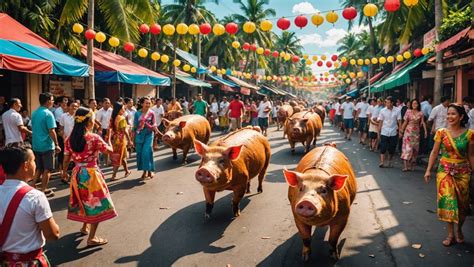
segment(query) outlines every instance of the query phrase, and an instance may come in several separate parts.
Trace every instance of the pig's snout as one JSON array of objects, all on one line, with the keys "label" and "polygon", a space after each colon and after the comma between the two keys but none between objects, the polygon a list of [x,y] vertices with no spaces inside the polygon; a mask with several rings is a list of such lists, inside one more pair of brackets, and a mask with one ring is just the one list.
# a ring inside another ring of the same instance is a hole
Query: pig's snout
[{"label": "pig's snout", "polygon": [[206,168],[202,167],[204,168],[200,168],[196,171],[195,176],[196,180],[202,183],[209,183],[213,182],[216,178],[214,174]]},{"label": "pig's snout", "polygon": [[172,138],[171,137],[169,134],[166,134],[162,136],[162,140],[165,142],[167,142],[171,141]]},{"label": "pig's snout", "polygon": [[302,133],[301,132],[301,129],[299,128],[294,128],[292,129],[293,133],[298,134]]},{"label": "pig's snout", "polygon": [[314,204],[308,201],[303,201],[299,203],[298,203],[296,207],[296,213],[302,216],[306,217],[310,217],[315,215],[317,210]]}]

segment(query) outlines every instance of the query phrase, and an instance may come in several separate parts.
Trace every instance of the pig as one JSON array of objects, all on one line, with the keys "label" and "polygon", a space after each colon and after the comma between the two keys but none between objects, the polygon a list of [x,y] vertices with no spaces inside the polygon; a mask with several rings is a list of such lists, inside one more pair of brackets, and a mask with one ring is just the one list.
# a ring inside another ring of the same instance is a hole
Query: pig
[{"label": "pig", "polygon": [[295,171],[283,170],[284,176],[289,186],[288,192],[288,196],[297,229],[303,241],[302,257],[303,261],[308,261],[311,253],[311,235],[313,226],[317,227],[330,226],[329,242],[331,255],[335,260],[339,259],[339,252],[337,248],[338,240],[346,225],[349,217],[350,209],[356,195],[357,187],[355,176],[350,163],[346,156],[341,151],[330,145],[326,145],[313,150],[302,158]]},{"label": "pig", "polygon": [[261,133],[258,127],[252,127],[250,126],[231,133],[226,136],[220,138],[208,146],[197,140],[193,141],[196,152],[203,158],[195,174],[196,180],[202,185],[206,202],[205,218],[209,220],[213,208],[216,191],[233,190],[232,210],[234,217],[238,217],[240,214],[239,204],[245,193],[250,193],[250,179],[258,175],[258,193],[262,193],[263,189],[262,185],[270,159],[271,152],[269,142]]},{"label": "pig", "polygon": [[285,104],[283,105],[282,105],[278,111],[277,116],[278,121],[277,122],[277,130],[281,129],[280,128],[280,127],[283,128],[283,137],[285,137],[285,125],[287,118],[293,115],[293,108],[291,105]]},{"label": "pig", "polygon": [[291,147],[291,152],[294,153],[295,151],[295,142],[302,142],[303,146],[305,146],[305,154],[310,150],[311,142],[315,147],[317,138],[321,131],[322,127],[322,123],[321,119],[318,114],[310,111],[304,111],[293,114],[287,121],[285,128],[287,135],[287,137]]},{"label": "pig", "polygon": [[209,140],[211,134],[211,130],[210,125],[206,118],[202,116],[198,115],[187,115],[178,118],[172,121],[166,120],[168,119],[163,119],[163,123],[166,128],[165,132],[162,137],[163,142],[170,146],[173,152],[173,159],[176,160],[177,158],[177,150],[178,148],[183,150],[183,164],[187,163],[187,155],[190,149],[193,145],[193,140],[198,140],[202,142],[207,144]]},{"label": "pig", "polygon": [[324,124],[325,117],[326,115],[326,111],[324,107],[325,106],[319,105],[317,105],[313,107],[313,111],[319,115],[323,124]]}]

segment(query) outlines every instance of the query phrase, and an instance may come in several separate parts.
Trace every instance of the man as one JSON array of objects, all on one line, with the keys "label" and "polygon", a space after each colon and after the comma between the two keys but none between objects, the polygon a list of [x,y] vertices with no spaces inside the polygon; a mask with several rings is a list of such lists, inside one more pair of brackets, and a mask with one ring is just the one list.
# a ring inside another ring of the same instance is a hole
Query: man
[{"label": "man", "polygon": [[426,121],[429,117],[432,110],[432,102],[433,100],[431,96],[426,96],[422,102],[420,103],[421,109],[425,117],[425,119]]},{"label": "man", "polygon": [[469,96],[468,103],[469,111],[468,115],[469,119],[469,129],[474,129],[474,98],[470,97]]},{"label": "man", "polygon": [[37,171],[36,170],[35,181],[41,177],[41,191],[45,193],[47,197],[55,196],[54,195],[53,191],[47,188],[49,182],[51,170],[54,170],[54,153],[58,153],[62,150],[59,146],[57,135],[55,130],[56,128],[56,122],[53,113],[48,109],[52,108],[54,101],[54,97],[49,93],[43,93],[39,95],[40,107],[32,113],[32,133],[33,131],[32,140],[33,150],[35,154]]},{"label": "man", "polygon": [[102,102],[102,108],[100,109],[96,112],[96,120],[100,123],[101,127],[99,132],[106,141],[107,139],[107,134],[110,124],[110,122],[113,110],[111,106],[111,103],[109,98],[104,98]]},{"label": "man", "polygon": [[135,107],[134,106],[134,102],[132,98],[126,97],[125,99],[124,97],[125,111],[125,115],[127,122],[131,129],[134,125],[134,118],[135,114],[137,111]]},{"label": "man", "polygon": [[188,106],[189,104],[186,99],[186,97],[183,97],[182,100],[182,108],[186,111],[186,115],[190,114],[189,113],[189,106]]},{"label": "man", "polygon": [[243,102],[240,99],[240,95],[236,94],[233,99],[230,103],[228,107],[228,117],[230,118],[231,124],[230,130],[232,131],[235,130],[240,129],[242,126],[242,115],[244,114],[245,110]]},{"label": "man", "polygon": [[392,97],[387,97],[385,101],[385,108],[381,110],[378,117],[378,121],[380,129],[381,136],[380,147],[380,162],[379,167],[381,168],[385,167],[385,155],[388,151],[389,156],[388,159],[388,167],[392,167],[392,160],[395,153],[396,148],[398,140],[398,130],[401,125],[401,116],[400,109],[394,107],[394,101]]},{"label": "man", "polygon": [[[163,132],[164,129],[162,124],[162,120],[165,113],[164,108],[162,104],[162,99],[158,98],[156,101],[156,105],[151,108],[152,112],[154,112],[155,121],[156,125],[161,132]],[[158,142],[159,136],[157,135],[155,135],[154,146],[155,150],[158,149]]]},{"label": "man", "polygon": [[76,111],[79,107],[79,105],[74,101],[70,101],[67,108],[68,112],[62,114],[59,121],[60,131],[62,135],[63,140],[65,140],[69,137],[72,132],[74,125],[74,116]]},{"label": "man", "polygon": [[447,119],[446,121],[448,107],[450,103],[450,100],[448,96],[443,96],[441,99],[441,103],[432,109],[428,119],[428,123],[432,124],[432,127],[431,134],[434,135],[438,129],[445,128],[446,128],[447,124]]},{"label": "man", "polygon": [[2,221],[3,233],[6,237],[0,245],[0,266],[48,266],[48,261],[42,250],[46,240],[59,240],[59,227],[55,221],[48,201],[45,195],[41,192],[29,186],[28,183],[33,178],[36,167],[34,154],[29,146],[20,145],[15,147],[6,147],[1,150],[2,156],[0,163],[3,167],[7,179],[0,186],[0,217]]},{"label": "man", "polygon": [[59,107],[54,110],[54,115],[56,122],[59,122],[61,115],[67,112],[67,108],[69,100],[68,97],[62,96],[63,97],[59,97],[58,100]]},{"label": "man", "polygon": [[5,133],[5,146],[13,145],[23,144],[22,133],[31,135],[31,132],[24,123],[21,114],[19,113],[22,107],[20,99],[16,98],[12,98],[9,105],[10,109],[4,113],[1,117],[2,117],[3,125]]},{"label": "man", "polygon": [[352,133],[354,126],[354,119],[355,107],[353,102],[351,101],[351,97],[347,96],[345,101],[341,106],[341,112],[343,116],[345,132],[345,139],[346,139],[350,141],[351,139]]},{"label": "man", "polygon": [[258,123],[261,129],[264,136],[267,136],[268,123],[270,111],[272,110],[272,106],[267,97],[265,96],[264,95],[263,101],[261,101],[258,107]]},{"label": "man", "polygon": [[368,124],[367,112],[369,105],[366,98],[362,96],[361,101],[362,102],[357,103],[356,107],[356,116],[359,122],[358,128],[359,134],[359,143],[365,145],[365,141],[367,136],[367,122]]},{"label": "man", "polygon": [[381,106],[382,100],[380,99],[372,99],[371,101],[371,105],[368,109],[367,111],[367,115],[369,126],[369,147],[370,151],[375,151],[377,150],[379,135],[379,125],[377,121],[380,110],[379,109],[380,104]]},{"label": "man", "polygon": [[335,110],[335,126],[340,128],[341,130],[342,128],[342,121],[341,104],[341,100],[339,99],[337,99],[334,106]]},{"label": "man", "polygon": [[228,98],[224,96],[222,99],[222,100],[219,105],[219,111],[220,109],[219,116],[219,124],[221,128],[221,129],[224,133],[227,131],[229,124],[228,113],[228,109],[230,104],[227,99]]},{"label": "man", "polygon": [[183,110],[179,102],[175,100],[177,99],[175,98],[171,98],[171,100],[166,109],[167,115],[169,120],[173,120],[183,115]]},{"label": "man", "polygon": [[193,104],[194,114],[200,115],[206,117],[208,105],[208,103],[202,98],[202,94],[198,93],[200,94],[197,94],[197,97]]}]

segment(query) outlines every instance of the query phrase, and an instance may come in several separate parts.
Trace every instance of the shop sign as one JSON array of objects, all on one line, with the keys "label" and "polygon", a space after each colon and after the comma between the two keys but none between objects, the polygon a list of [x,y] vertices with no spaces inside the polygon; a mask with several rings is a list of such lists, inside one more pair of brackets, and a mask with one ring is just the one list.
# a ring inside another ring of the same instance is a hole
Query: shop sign
[{"label": "shop sign", "polygon": [[70,81],[60,81],[50,80],[49,83],[49,92],[55,96],[73,96],[72,88],[71,83]]},{"label": "shop sign", "polygon": [[436,28],[434,28],[424,34],[423,39],[423,47],[432,47],[436,39]]},{"label": "shop sign", "polygon": [[209,65],[212,66],[217,66],[218,64],[218,56],[210,56],[209,59]]},{"label": "shop sign", "polygon": [[85,85],[85,78],[83,77],[71,77],[71,88],[73,89],[84,90],[85,88],[84,83]]}]

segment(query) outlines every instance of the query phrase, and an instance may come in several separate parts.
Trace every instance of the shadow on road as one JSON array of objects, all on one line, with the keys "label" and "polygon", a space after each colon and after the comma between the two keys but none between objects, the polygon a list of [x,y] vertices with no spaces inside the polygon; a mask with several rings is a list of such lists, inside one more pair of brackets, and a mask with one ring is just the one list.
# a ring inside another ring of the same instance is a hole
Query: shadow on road
[{"label": "shadow on road", "polygon": [[[92,248],[84,247],[78,248],[79,244],[87,239],[87,236],[83,236],[79,233],[72,233],[62,237],[60,240],[52,243],[48,243],[45,247],[46,253],[49,259],[52,266],[56,266],[77,260],[88,256],[103,249],[99,247]],[[67,251],[67,253],[64,252]]]}]

